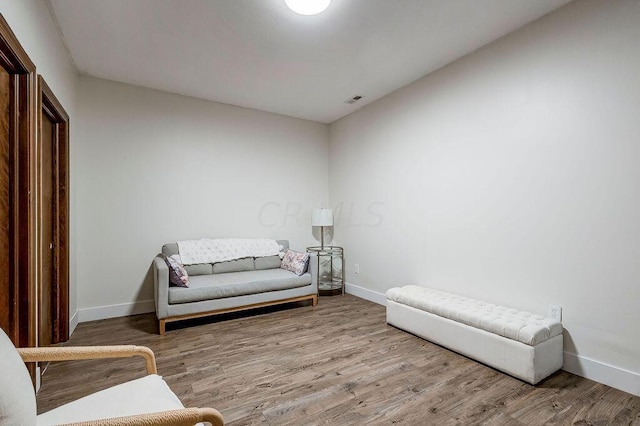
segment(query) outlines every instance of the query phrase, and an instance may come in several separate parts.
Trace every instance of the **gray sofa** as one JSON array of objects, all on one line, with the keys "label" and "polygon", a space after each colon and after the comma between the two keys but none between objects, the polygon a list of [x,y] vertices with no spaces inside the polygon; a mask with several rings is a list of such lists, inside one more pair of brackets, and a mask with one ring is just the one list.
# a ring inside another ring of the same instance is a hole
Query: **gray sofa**
[{"label": "gray sofa", "polygon": [[[313,306],[317,306],[318,294],[317,274],[315,270],[317,262],[310,258],[308,270],[301,276],[280,268],[281,259],[277,256],[249,258],[211,264],[184,265],[190,279],[189,288],[169,286],[169,270],[164,258],[159,255],[153,260],[155,302],[160,334],[165,334],[165,323],[176,321],[284,303],[311,300]],[[177,242],[162,246],[162,254],[169,256],[178,253]],[[279,240],[278,243],[288,249],[290,243],[286,240]]]}]

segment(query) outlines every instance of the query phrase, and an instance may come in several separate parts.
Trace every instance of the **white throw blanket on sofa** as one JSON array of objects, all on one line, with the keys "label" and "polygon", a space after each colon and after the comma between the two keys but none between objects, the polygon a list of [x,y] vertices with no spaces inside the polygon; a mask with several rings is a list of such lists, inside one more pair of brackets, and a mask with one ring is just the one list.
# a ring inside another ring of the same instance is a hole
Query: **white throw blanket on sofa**
[{"label": "white throw blanket on sofa", "polygon": [[267,239],[212,239],[205,238],[197,240],[177,241],[180,256],[182,263],[186,265],[205,263],[213,263],[226,261],[249,257],[262,257],[275,255],[279,255],[279,246],[275,240]]}]

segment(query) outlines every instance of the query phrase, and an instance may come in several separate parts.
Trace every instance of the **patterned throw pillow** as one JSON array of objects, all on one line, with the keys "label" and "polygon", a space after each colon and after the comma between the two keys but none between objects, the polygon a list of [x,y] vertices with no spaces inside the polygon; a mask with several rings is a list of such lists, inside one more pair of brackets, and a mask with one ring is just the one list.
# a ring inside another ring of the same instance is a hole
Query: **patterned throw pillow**
[{"label": "patterned throw pillow", "polygon": [[189,278],[187,273],[181,262],[179,255],[175,254],[176,255],[169,256],[163,255],[164,259],[167,264],[169,268],[169,280],[171,285],[182,287],[189,287]]},{"label": "patterned throw pillow", "polygon": [[298,252],[288,249],[285,253],[281,264],[281,268],[292,272],[299,276],[305,273],[309,259],[309,253],[302,253]]}]

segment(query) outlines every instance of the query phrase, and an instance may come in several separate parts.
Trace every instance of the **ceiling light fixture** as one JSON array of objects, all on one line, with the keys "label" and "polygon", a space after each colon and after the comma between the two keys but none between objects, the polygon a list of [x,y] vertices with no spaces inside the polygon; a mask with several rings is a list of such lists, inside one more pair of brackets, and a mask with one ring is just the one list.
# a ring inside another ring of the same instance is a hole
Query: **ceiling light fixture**
[{"label": "ceiling light fixture", "polygon": [[285,0],[286,5],[293,11],[299,14],[304,15],[315,15],[320,13],[327,9],[331,2],[331,0]]}]

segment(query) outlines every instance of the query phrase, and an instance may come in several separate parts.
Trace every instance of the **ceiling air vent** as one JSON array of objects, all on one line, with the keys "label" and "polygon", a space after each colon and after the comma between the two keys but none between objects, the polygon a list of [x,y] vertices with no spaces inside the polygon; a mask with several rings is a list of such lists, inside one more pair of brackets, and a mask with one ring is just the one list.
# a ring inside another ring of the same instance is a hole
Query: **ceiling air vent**
[{"label": "ceiling air vent", "polygon": [[354,96],[345,101],[345,103],[349,104],[353,104],[357,102],[363,98],[363,96],[357,95]]}]

